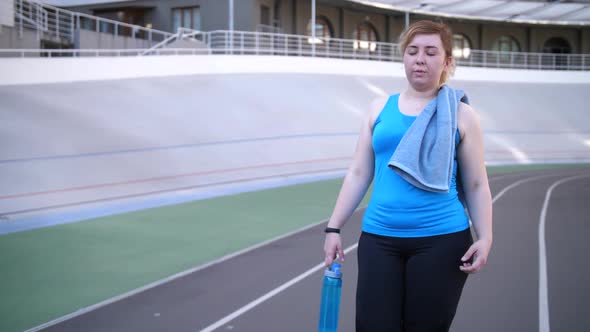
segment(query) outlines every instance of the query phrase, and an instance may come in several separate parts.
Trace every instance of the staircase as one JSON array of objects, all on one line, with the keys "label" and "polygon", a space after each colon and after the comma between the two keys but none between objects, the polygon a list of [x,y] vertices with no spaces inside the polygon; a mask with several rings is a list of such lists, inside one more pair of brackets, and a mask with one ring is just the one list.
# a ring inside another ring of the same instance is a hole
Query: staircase
[{"label": "staircase", "polygon": [[38,39],[49,44],[70,45],[74,44],[75,18],[74,13],[47,5],[32,1],[24,0],[15,0],[15,22],[19,29],[20,37],[24,28],[30,29],[36,31]]},{"label": "staircase", "polygon": [[184,28],[179,28],[177,32],[164,40],[141,53],[141,55],[146,55],[153,54],[159,49],[165,48],[167,47],[179,49],[186,48],[196,48],[202,50],[201,54],[210,54],[208,43],[208,34],[198,31],[190,29]]},{"label": "staircase", "polygon": [[63,9],[32,0],[14,0],[15,26],[21,39],[24,31],[34,31],[42,49],[112,49],[112,45],[128,45],[121,48],[145,49],[144,54],[156,54],[158,49],[169,47],[207,49],[205,34],[197,31],[179,31],[174,34],[168,32],[152,29],[76,12]]}]

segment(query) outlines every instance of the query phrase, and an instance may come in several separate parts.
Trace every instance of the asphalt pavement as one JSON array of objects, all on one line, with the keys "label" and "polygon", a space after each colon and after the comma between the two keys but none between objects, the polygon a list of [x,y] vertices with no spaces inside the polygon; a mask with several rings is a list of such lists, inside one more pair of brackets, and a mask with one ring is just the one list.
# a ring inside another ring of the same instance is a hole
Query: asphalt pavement
[{"label": "asphalt pavement", "polygon": [[[494,245],[487,265],[483,271],[469,277],[451,331],[457,332],[478,331],[541,331],[543,322],[548,322],[550,331],[590,331],[590,321],[587,306],[590,295],[587,253],[590,249],[590,243],[586,240],[590,232],[590,168],[521,172],[492,176],[490,182],[494,203]],[[42,331],[311,331],[316,330],[323,268],[319,267],[323,259],[323,223],[289,236],[140,293],[48,327]],[[356,288],[356,251],[354,246],[358,240],[363,210],[358,210],[342,231],[344,248],[351,248],[344,263],[343,291],[340,316],[340,331],[354,331],[354,295]],[[542,317],[543,305],[541,300],[540,265],[541,256],[546,256],[546,269],[548,301],[546,307],[549,317]],[[540,251],[539,230],[545,208],[545,255]]]}]

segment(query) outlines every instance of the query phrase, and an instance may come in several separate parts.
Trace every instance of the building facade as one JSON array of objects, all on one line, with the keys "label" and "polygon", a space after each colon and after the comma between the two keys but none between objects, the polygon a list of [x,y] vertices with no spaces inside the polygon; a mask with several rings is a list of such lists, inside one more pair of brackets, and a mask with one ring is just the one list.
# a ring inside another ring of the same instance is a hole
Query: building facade
[{"label": "building facade", "polygon": [[[408,16],[410,22],[422,19],[441,19],[450,25],[455,36],[454,41],[458,56],[470,49],[501,51],[590,54],[590,26],[571,26],[530,24],[451,18],[439,18],[431,16],[412,14]],[[58,4],[77,3],[73,6],[63,6],[68,9],[115,20],[161,30],[173,32],[179,27],[183,27],[201,31],[230,30],[230,0],[180,0],[158,1],[154,0],[110,1],[83,1],[62,1]],[[400,34],[406,26],[406,12],[395,11],[345,0],[316,0],[316,35],[329,38],[350,39],[383,42],[397,42]],[[235,30],[246,31],[278,32],[288,34],[311,35],[312,0],[233,0],[233,26]]]}]

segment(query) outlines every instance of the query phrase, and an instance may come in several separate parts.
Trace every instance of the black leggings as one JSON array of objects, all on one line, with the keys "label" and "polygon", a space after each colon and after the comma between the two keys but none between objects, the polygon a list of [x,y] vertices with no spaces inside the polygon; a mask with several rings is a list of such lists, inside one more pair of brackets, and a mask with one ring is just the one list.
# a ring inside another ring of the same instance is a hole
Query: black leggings
[{"label": "black leggings", "polygon": [[418,331],[423,332],[448,331],[452,322],[467,275],[459,269],[461,258],[473,242],[469,228],[464,231],[443,235],[415,238],[402,238],[381,236],[362,232],[358,247],[358,278],[356,302],[356,332],[411,332]]}]

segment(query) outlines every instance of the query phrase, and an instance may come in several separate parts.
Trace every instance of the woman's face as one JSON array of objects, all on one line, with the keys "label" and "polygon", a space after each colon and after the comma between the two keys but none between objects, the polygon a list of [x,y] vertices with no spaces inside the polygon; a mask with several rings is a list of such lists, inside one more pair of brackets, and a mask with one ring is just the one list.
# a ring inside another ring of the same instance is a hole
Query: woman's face
[{"label": "woman's face", "polygon": [[437,34],[416,34],[405,50],[403,57],[404,65],[407,79],[414,89],[418,91],[423,91],[438,87],[442,72],[447,70],[450,62],[445,53],[440,36]]}]

